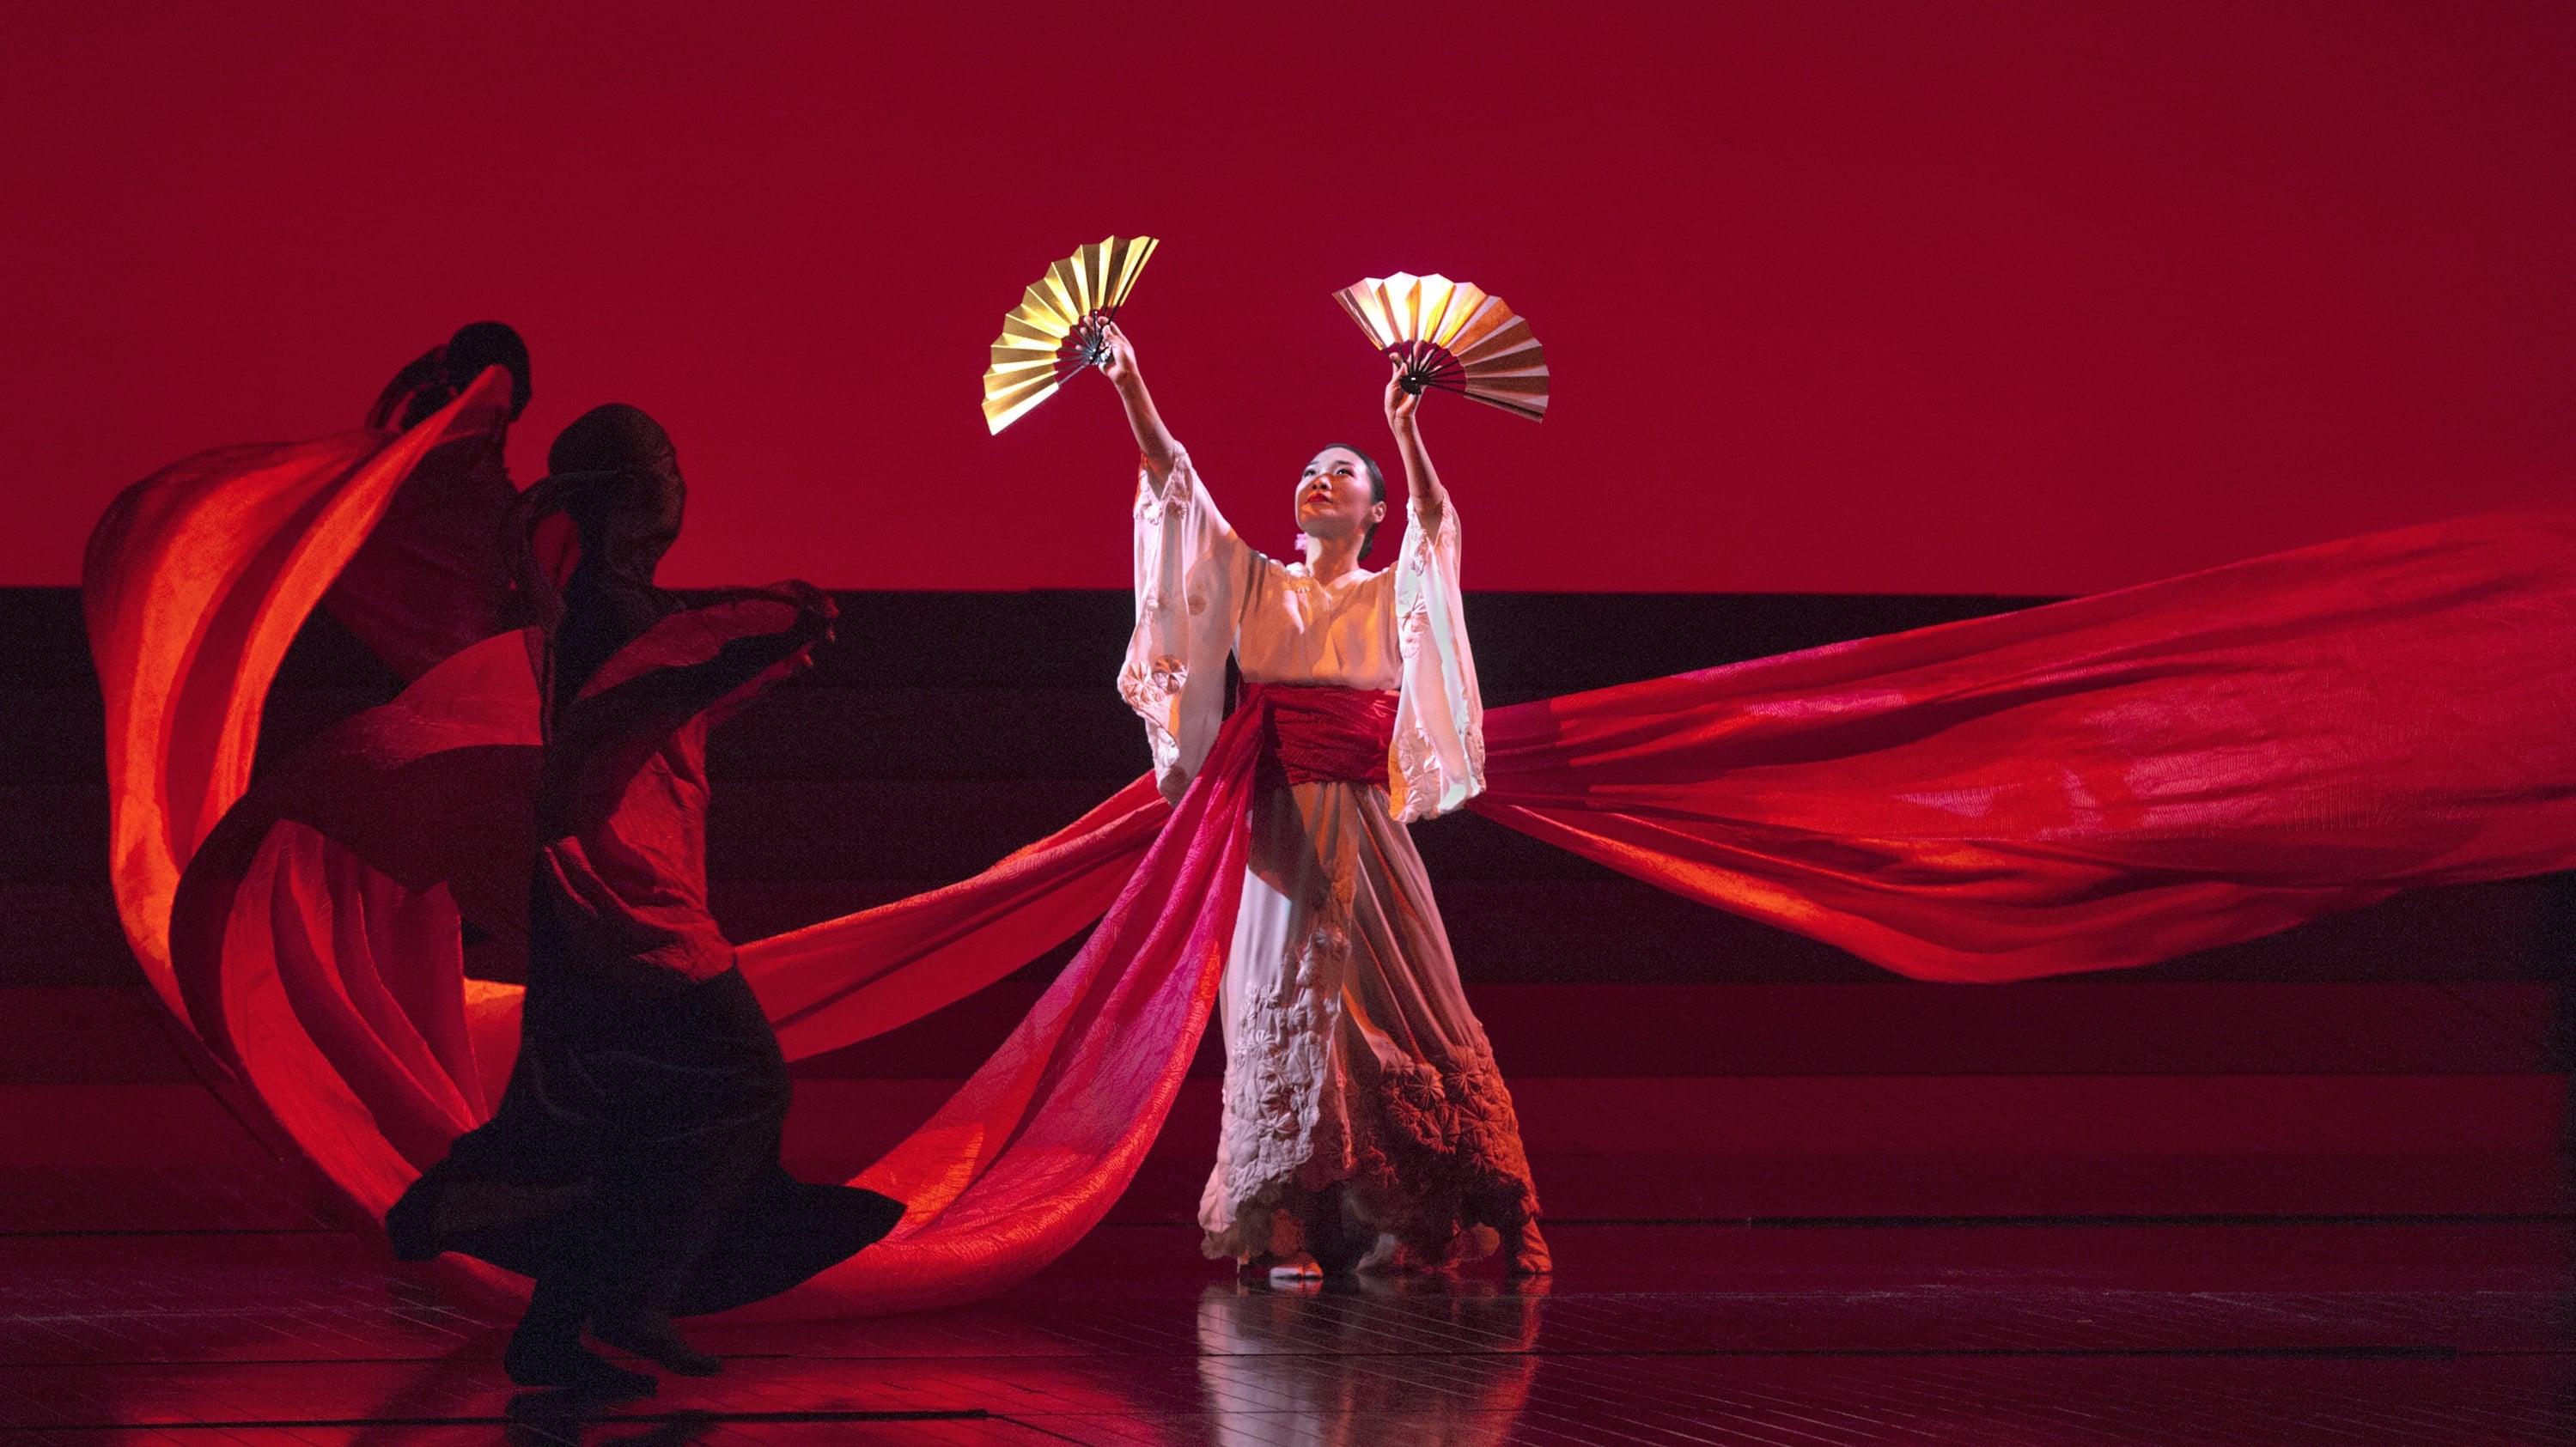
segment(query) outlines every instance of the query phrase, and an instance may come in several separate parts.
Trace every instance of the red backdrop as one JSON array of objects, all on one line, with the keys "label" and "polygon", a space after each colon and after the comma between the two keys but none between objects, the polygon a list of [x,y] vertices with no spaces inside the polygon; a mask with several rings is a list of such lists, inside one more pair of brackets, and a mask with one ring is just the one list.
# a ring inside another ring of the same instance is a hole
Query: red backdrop
[{"label": "red backdrop", "polygon": [[1561,381],[1546,424],[1434,398],[1426,430],[1470,521],[1469,582],[1503,588],[2083,591],[2402,520],[2564,495],[2576,442],[2576,7],[2332,4],[1317,6],[1295,20],[1245,19],[1229,6],[711,5],[181,6],[46,2],[0,17],[7,296],[0,401],[12,518],[0,535],[0,583],[70,583],[89,521],[118,486],[188,450],[347,426],[393,367],[464,319],[513,320],[534,346],[539,397],[517,444],[524,475],[554,427],[596,400],[633,400],[669,421],[697,491],[675,582],[801,575],[838,587],[1114,586],[1124,582],[1127,448],[1107,390],[1088,377],[996,441],[983,433],[976,384],[1000,316],[1048,259],[1113,230],[1164,237],[1129,319],[1168,416],[1256,541],[1285,543],[1292,472],[1321,441],[1381,442],[1375,363],[1327,293],[1365,274],[1436,269],[1489,286],[1534,318]]}]

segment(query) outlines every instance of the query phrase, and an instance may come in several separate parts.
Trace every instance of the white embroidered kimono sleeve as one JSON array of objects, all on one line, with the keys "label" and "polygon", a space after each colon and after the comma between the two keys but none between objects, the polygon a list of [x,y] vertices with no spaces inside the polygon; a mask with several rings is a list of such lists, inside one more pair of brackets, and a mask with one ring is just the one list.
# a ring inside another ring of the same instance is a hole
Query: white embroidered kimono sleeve
[{"label": "white embroidered kimono sleeve", "polygon": [[1159,790],[1168,801],[1177,802],[1208,753],[1222,719],[1227,658],[1235,640],[1239,610],[1257,554],[1237,537],[1201,484],[1184,450],[1158,492],[1150,469],[1141,467],[1134,509],[1135,626],[1119,679],[1120,692],[1146,724]]},{"label": "white embroidered kimono sleeve", "polygon": [[1408,530],[1396,567],[1395,604],[1403,672],[1390,761],[1390,812],[1401,822],[1434,817],[1460,807],[1485,787],[1481,701],[1461,605],[1459,523],[1454,502],[1443,510],[1437,533],[1424,527],[1419,512],[1408,503]]}]

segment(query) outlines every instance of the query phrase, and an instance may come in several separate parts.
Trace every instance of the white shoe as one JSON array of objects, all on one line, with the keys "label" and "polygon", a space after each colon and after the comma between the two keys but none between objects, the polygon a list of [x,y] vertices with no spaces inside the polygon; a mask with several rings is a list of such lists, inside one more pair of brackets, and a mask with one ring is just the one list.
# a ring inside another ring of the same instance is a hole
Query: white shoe
[{"label": "white shoe", "polygon": [[1275,1261],[1267,1267],[1267,1277],[1273,1281],[1291,1281],[1319,1280],[1325,1275],[1319,1263],[1310,1254],[1300,1254]]}]

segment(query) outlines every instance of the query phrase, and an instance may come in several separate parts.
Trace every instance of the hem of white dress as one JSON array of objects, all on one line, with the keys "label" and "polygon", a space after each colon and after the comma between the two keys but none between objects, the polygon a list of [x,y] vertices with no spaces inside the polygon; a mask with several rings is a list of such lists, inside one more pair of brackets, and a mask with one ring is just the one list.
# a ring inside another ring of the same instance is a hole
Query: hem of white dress
[{"label": "hem of white dress", "polygon": [[1482,1258],[1541,1215],[1508,1091],[1489,1056],[1446,1071],[1418,1061],[1352,1114],[1349,1146],[1319,1157],[1316,1153],[1231,1193],[1226,1227],[1203,1231],[1201,1249],[1208,1258],[1244,1260],[1302,1254],[1357,1256],[1383,1234],[1399,1242],[1407,1265],[1432,1269]]}]

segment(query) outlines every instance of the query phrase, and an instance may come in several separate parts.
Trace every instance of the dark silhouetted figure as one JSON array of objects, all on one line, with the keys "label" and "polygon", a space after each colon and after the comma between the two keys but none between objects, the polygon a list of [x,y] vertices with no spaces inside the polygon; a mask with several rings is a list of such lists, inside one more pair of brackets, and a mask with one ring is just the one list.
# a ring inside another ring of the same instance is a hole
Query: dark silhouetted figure
[{"label": "dark silhouetted figure", "polygon": [[[705,740],[709,724],[806,662],[834,616],[828,598],[804,584],[728,591],[688,605],[653,580],[680,528],[686,491],[667,435],[642,411],[614,404],[585,413],[554,441],[547,477],[523,495],[505,530],[546,715],[524,1022],[515,1068],[494,1119],[461,1139],[388,1214],[388,1232],[405,1260],[457,1250],[535,1277],[534,1296],[504,1359],[514,1382],[612,1392],[649,1392],[652,1378],[618,1368],[582,1346],[581,1333],[691,1375],[719,1368],[680,1339],[670,1317],[725,1309],[781,1291],[885,1235],[903,1208],[872,1191],[795,1182],[779,1164],[789,1084],[777,1039],[705,902]],[[570,523],[570,567],[542,565],[538,532]]]}]

